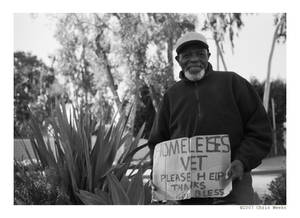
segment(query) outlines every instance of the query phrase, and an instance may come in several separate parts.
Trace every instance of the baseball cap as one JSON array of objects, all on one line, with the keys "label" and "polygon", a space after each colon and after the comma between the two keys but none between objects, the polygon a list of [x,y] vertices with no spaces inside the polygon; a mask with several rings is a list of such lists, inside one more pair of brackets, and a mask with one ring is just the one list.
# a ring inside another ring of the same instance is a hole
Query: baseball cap
[{"label": "baseball cap", "polygon": [[180,53],[184,47],[188,46],[193,44],[198,45],[207,49],[208,49],[208,46],[207,41],[204,35],[201,34],[196,32],[188,32],[179,38],[175,46],[175,49],[177,53]]}]

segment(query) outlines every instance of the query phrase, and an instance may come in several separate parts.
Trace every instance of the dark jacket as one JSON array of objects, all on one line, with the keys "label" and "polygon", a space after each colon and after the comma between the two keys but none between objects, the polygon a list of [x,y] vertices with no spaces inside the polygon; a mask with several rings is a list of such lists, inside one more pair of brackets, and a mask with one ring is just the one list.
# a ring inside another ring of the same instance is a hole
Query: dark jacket
[{"label": "dark jacket", "polygon": [[187,80],[184,76],[183,72],[179,72],[181,80],[168,89],[163,98],[157,113],[149,138],[149,147],[152,155],[154,150],[155,145],[163,141],[184,137],[190,137],[198,135],[205,135],[228,134],[230,139],[232,160],[237,159],[243,162],[246,173],[260,164],[262,159],[267,155],[270,150],[272,144],[271,129],[268,117],[260,99],[256,92],[249,82],[234,72],[226,72],[214,71],[209,63],[204,76],[201,80],[195,82]]}]

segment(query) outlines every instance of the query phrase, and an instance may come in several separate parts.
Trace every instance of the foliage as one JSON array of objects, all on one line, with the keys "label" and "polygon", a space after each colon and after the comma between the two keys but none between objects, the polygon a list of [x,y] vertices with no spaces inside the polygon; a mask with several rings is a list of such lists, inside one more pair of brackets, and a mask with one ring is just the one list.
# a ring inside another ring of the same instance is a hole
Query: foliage
[{"label": "foliage", "polygon": [[223,50],[223,45],[222,45],[225,40],[225,37],[228,31],[228,33],[232,48],[234,47],[234,36],[238,36],[237,30],[241,29],[243,25],[242,18],[242,14],[240,13],[210,13],[208,14],[207,15],[207,19],[205,19],[204,24],[202,30],[209,30],[213,33],[213,37],[215,41],[219,43],[222,50]]},{"label": "foliage", "polygon": [[263,200],[264,202],[264,204],[271,205],[286,205],[286,173],[283,173],[282,175],[278,177],[270,183],[268,189],[270,192],[270,194],[264,196]]},{"label": "foliage", "polygon": [[42,170],[37,168],[36,165],[20,163],[15,161],[14,166],[14,204],[31,205],[31,204],[38,205],[45,204],[43,205],[62,204],[68,204],[70,203],[66,194],[61,191],[59,187],[55,187],[48,182]]},{"label": "foliage", "polygon": [[45,65],[42,61],[37,59],[37,57],[29,53],[21,52],[15,52],[14,55],[14,137],[23,137],[27,136],[28,132],[26,128],[26,124],[30,117],[29,106],[34,111],[36,115],[38,120],[42,123],[49,115],[51,108],[52,103],[54,97],[47,92],[55,82],[55,78],[53,70]]},{"label": "foliage", "polygon": [[[271,82],[270,95],[270,101],[273,97],[275,104],[275,111],[276,129],[277,141],[279,146],[278,149],[278,154],[280,155],[284,155],[285,153],[284,143],[285,143],[284,135],[286,130],[284,125],[286,121],[286,85],[285,81],[278,79]],[[257,79],[253,78],[249,81],[257,92],[262,101],[263,99],[264,86],[265,82],[259,82]],[[272,121],[272,111],[271,104],[269,104],[269,108],[268,112],[269,120]]]},{"label": "foliage", "polygon": [[286,18],[286,13],[279,13],[281,14],[276,14],[274,17],[274,23],[276,27],[279,24],[281,24],[279,30],[278,28],[277,37],[277,42],[283,41],[281,42],[285,43],[286,39],[286,25],[287,27],[286,21],[287,23]]},{"label": "foliage", "polygon": [[[135,119],[141,120],[137,112],[138,108],[143,107],[140,91],[144,85],[149,86],[149,96],[152,101],[154,109],[157,109],[161,96],[169,86],[174,83],[173,72],[173,45],[180,35],[187,30],[195,30],[195,25],[196,17],[191,15],[181,14],[159,13],[152,14],[136,13],[108,13],[104,14],[63,14],[57,20],[57,26],[56,37],[62,46],[59,52],[56,65],[58,70],[66,79],[66,87],[75,90],[71,97],[71,90],[70,95],[73,102],[81,99],[82,104],[85,102],[99,112],[98,108],[111,108],[113,104],[122,114],[125,105],[120,105],[120,99],[124,98],[122,102],[135,102],[136,106],[133,110],[133,115],[128,123],[133,127],[134,123],[139,123],[134,129],[139,129],[141,122],[135,122]],[[101,102],[107,102],[106,107],[102,107]],[[90,90],[85,89],[82,87],[90,87]],[[85,83],[90,84],[90,86],[84,86]],[[84,74],[87,80],[83,80]],[[95,99],[97,97],[102,100]],[[108,110],[114,112],[113,109]]]},{"label": "foliage", "polygon": [[134,122],[134,133],[132,134],[136,135],[138,132],[140,127],[145,123],[145,131],[144,129],[145,138],[148,138],[152,127],[155,116],[155,110],[153,106],[149,91],[149,89],[145,84],[144,86],[140,88],[139,93],[140,91],[140,103],[137,108],[136,115]]},{"label": "foliage", "polygon": [[55,36],[61,45],[56,60],[56,66],[57,70],[64,79],[64,84],[67,89],[71,100],[73,104],[84,106],[91,109],[94,115],[102,118],[106,125],[112,119],[112,115],[116,112],[114,106],[122,113],[121,101],[117,91],[119,83],[121,82],[120,75],[117,70],[121,64],[117,61],[115,64],[114,60],[121,60],[121,58],[111,58],[114,46],[113,45],[117,40],[112,35],[114,26],[110,27],[111,14],[86,14],[70,13],[68,14],[62,14],[57,17],[57,28]]},{"label": "foliage", "polygon": [[[137,136],[134,138],[126,132],[126,125],[128,120],[128,116],[123,116],[116,123],[113,121],[108,130],[101,120],[97,124],[89,110],[81,108],[78,110],[73,109],[68,116],[65,106],[63,102],[56,106],[55,110],[49,120],[52,127],[52,133],[55,143],[51,145],[49,139],[43,139],[39,123],[32,114],[30,124],[31,136],[30,140],[39,166],[45,173],[48,182],[54,187],[59,187],[68,197],[72,204],[144,204],[149,203],[149,199],[145,199],[147,187],[143,186],[142,175],[148,166],[140,163],[135,167],[131,165],[131,161],[134,154],[146,145],[138,147],[138,143],[143,133],[144,125],[140,130]],[[126,173],[130,167],[139,171],[135,174],[127,177]],[[91,139],[94,132],[97,137],[93,146]],[[32,163],[34,163],[28,153]]]},{"label": "foliage", "polygon": [[57,30],[55,35],[61,46],[61,50],[60,48],[56,60],[56,67],[60,73],[65,77],[65,84],[69,86],[69,88],[73,90],[72,95],[70,92],[70,96],[73,102],[84,106],[91,107],[92,99],[96,95],[97,91],[94,78],[94,55],[92,50],[91,52],[91,33],[93,31],[88,23],[86,23],[87,19],[83,14],[74,14],[70,13],[60,17],[57,21]]}]

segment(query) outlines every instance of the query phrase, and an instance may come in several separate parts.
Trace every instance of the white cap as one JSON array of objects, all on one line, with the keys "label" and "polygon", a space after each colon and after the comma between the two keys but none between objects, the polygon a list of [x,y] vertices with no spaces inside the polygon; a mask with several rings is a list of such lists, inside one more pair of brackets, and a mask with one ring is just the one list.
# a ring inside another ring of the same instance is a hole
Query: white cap
[{"label": "white cap", "polygon": [[188,32],[179,38],[175,46],[175,49],[177,53],[183,46],[193,43],[197,43],[198,42],[203,46],[208,49],[208,46],[207,41],[204,35],[201,34],[196,32]]}]

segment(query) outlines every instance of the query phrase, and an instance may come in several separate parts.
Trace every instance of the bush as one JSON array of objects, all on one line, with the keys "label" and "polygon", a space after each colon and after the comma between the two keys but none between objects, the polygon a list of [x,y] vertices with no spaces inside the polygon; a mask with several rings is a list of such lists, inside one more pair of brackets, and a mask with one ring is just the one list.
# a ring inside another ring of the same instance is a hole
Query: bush
[{"label": "bush", "polygon": [[14,204],[31,205],[42,205],[65,204],[71,204],[67,196],[59,187],[51,185],[47,180],[42,171],[35,166],[22,163],[15,162],[14,167]]},{"label": "bush", "polygon": [[284,173],[279,177],[278,177],[270,183],[268,190],[270,191],[270,193],[269,195],[265,195],[263,199],[264,203],[264,204],[271,205],[286,205],[286,173]]},{"label": "bush", "polygon": [[[143,183],[142,174],[149,168],[142,161],[135,166],[131,165],[133,155],[138,151],[147,145],[137,146],[143,132],[144,125],[135,138],[126,131],[128,116],[121,116],[117,123],[113,120],[108,130],[102,122],[96,122],[89,111],[81,109],[77,110],[73,109],[73,119],[67,116],[65,104],[58,105],[49,120],[49,124],[53,127],[52,133],[55,142],[52,149],[49,140],[45,140],[41,131],[40,125],[33,114],[30,123],[30,139],[37,163],[33,163],[33,159],[27,151],[31,164],[36,168],[30,172],[23,170],[21,165],[17,165],[15,176],[15,192],[16,199],[22,199],[14,203],[23,203],[28,204],[32,202],[39,204],[48,204],[57,203],[60,195],[67,196],[64,203],[77,204],[146,204],[150,203],[149,190]],[[138,172],[133,175],[126,175],[127,170],[132,168],[133,172]],[[96,140],[94,145],[92,145],[91,137],[95,132]],[[17,187],[26,187],[24,193]],[[33,197],[34,193],[39,193],[37,197]],[[119,151],[120,155],[116,155]]]}]

